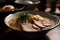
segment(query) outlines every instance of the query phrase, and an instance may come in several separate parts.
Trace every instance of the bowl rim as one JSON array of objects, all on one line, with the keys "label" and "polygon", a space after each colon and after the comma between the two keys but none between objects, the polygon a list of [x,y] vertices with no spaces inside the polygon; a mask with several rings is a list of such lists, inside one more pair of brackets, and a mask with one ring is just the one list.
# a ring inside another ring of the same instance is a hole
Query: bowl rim
[{"label": "bowl rim", "polygon": [[[32,3],[28,3],[29,1],[29,0],[26,1],[21,2],[15,1],[14,2],[16,3],[21,4],[27,4],[25,5],[29,4],[28,5]],[[32,1],[30,2],[33,2],[32,5],[34,4],[38,4],[42,1],[40,1],[39,0],[35,3]],[[27,2],[27,3],[26,3],[26,2]]]}]

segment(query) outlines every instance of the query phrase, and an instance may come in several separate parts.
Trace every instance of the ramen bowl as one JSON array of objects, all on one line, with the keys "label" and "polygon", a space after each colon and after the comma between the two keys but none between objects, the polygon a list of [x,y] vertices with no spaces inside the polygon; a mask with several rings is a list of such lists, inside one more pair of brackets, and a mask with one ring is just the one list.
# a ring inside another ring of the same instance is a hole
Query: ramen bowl
[{"label": "ramen bowl", "polygon": [[[19,11],[21,12],[12,13],[14,14],[9,14],[9,15],[5,17],[4,21],[6,25],[7,26],[12,29],[19,32],[17,32],[17,33],[22,36],[28,38],[35,38],[43,36],[48,32],[58,26],[60,22],[59,19],[60,18],[54,15],[52,15],[48,13],[37,11]],[[8,22],[11,18],[20,14],[20,13],[24,12],[30,13],[36,15],[37,15],[37,14],[42,16],[45,17],[49,18],[50,19],[54,21],[52,22],[54,22],[52,26],[44,28],[43,30],[35,31],[21,31],[20,28],[16,27],[10,26]]]}]

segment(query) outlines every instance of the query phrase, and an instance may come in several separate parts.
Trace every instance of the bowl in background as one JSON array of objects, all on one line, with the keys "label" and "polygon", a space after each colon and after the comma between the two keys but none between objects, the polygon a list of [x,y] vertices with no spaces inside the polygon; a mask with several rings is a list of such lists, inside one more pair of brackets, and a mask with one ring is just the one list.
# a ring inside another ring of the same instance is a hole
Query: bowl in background
[{"label": "bowl in background", "polygon": [[38,0],[15,0],[15,3],[19,4],[23,4],[25,7],[25,11],[29,10],[33,10],[39,5],[36,5],[40,3],[40,1]]},{"label": "bowl in background", "polygon": [[[10,13],[17,12],[23,10],[25,6],[23,4],[11,3],[1,3],[0,8],[0,13]],[[4,11],[3,8],[4,7],[9,5],[14,7],[13,11]]]}]

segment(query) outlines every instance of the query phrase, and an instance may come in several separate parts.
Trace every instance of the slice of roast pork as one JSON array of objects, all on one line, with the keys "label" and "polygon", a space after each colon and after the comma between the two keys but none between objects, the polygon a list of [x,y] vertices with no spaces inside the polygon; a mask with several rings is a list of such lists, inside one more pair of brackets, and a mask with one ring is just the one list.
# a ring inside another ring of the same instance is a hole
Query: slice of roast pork
[{"label": "slice of roast pork", "polygon": [[32,27],[33,24],[29,23],[21,23],[21,27],[22,26],[24,31],[28,31],[29,32],[34,31],[32,32],[37,31],[39,31],[33,28]]},{"label": "slice of roast pork", "polygon": [[47,19],[46,19],[42,22],[44,26],[48,26],[47,27],[52,25],[52,24],[51,20]]},{"label": "slice of roast pork", "polygon": [[41,21],[39,21],[33,20],[36,25],[41,28],[47,27],[43,25]]}]

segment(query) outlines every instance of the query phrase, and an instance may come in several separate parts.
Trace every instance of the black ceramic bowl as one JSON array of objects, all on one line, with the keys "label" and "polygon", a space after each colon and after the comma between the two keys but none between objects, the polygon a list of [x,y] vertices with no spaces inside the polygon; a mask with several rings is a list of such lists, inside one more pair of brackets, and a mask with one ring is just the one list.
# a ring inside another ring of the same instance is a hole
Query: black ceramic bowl
[{"label": "black ceramic bowl", "polygon": [[13,15],[17,15],[21,12],[17,12],[13,14],[10,14],[6,17],[5,17],[4,21],[7,26],[12,29],[19,32],[18,33],[18,34],[24,37],[30,38],[34,38],[39,37],[45,35],[48,31],[53,29],[59,25],[60,21],[59,22],[59,17],[52,15],[48,13],[37,11],[38,12],[30,11],[20,11],[23,12],[28,12],[29,13],[41,15],[41,16],[46,17],[54,21],[54,25],[49,28],[39,31],[35,32],[36,31],[32,32],[33,31],[29,32],[25,31],[20,31],[19,28],[15,27],[15,28],[10,26],[8,22],[11,17],[13,17]]},{"label": "black ceramic bowl", "polygon": [[[5,3],[0,3],[0,13],[11,13],[20,11],[24,9],[24,5],[23,4],[19,4],[12,2],[14,3],[9,3],[3,2]],[[7,5],[12,5],[14,7],[14,11],[3,11],[2,8]]]}]

